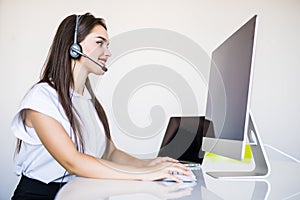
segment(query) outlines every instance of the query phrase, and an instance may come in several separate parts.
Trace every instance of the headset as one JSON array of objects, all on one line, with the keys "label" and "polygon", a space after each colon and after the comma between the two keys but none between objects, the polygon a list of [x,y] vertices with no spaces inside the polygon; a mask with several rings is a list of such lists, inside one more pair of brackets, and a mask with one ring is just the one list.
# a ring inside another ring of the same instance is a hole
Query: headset
[{"label": "headset", "polygon": [[79,21],[81,17],[81,15],[76,15],[76,21],[74,35],[74,41],[70,48],[69,53],[72,59],[78,59],[82,56],[87,58],[93,62],[97,65],[105,72],[107,71],[107,69],[106,67],[101,65],[97,62],[82,52],[82,48],[78,42],[77,40],[78,38],[78,31]]}]

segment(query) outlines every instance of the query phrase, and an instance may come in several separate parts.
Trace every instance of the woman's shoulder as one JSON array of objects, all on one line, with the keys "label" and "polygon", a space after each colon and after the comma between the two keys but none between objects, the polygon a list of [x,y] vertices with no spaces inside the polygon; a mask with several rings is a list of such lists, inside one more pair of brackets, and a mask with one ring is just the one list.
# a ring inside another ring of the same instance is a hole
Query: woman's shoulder
[{"label": "woman's shoulder", "polygon": [[56,90],[47,83],[37,83],[28,91],[22,100],[17,111],[17,113],[24,109],[32,109],[50,116],[56,119],[60,119],[63,110],[60,103]]},{"label": "woman's shoulder", "polygon": [[58,104],[55,102],[58,102],[58,96],[56,90],[47,83],[37,83],[31,88],[29,90],[22,99],[20,105],[20,107],[23,107],[25,105],[38,104],[42,104],[48,102],[47,104],[51,102]]},{"label": "woman's shoulder", "polygon": [[58,97],[56,90],[47,83],[45,82],[41,82],[43,83],[38,83],[33,86],[27,93],[25,98],[28,97],[32,97],[39,98],[44,97],[53,98],[57,99],[57,95]]},{"label": "woman's shoulder", "polygon": [[38,83],[33,86],[31,90],[35,92],[39,92],[43,93],[44,92],[49,93],[56,94],[56,90],[51,86],[48,83],[44,82],[40,82],[42,83]]}]

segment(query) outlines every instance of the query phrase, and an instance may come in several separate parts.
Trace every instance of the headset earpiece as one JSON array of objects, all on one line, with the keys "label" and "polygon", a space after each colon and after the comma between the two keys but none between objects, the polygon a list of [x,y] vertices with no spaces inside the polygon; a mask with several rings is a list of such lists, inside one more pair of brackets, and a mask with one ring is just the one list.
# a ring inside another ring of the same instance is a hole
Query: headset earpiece
[{"label": "headset earpiece", "polygon": [[79,52],[83,51],[82,50],[80,45],[78,44],[72,44],[70,48],[70,55],[73,59],[77,59],[80,58],[81,54]]},{"label": "headset earpiece", "polygon": [[70,48],[70,49],[69,53],[72,58],[74,59],[78,59],[82,55],[81,51],[82,53],[82,49],[81,47],[79,43],[78,45],[77,39],[78,29],[79,21],[81,16],[80,15],[76,15],[76,21],[74,35],[74,41]]}]

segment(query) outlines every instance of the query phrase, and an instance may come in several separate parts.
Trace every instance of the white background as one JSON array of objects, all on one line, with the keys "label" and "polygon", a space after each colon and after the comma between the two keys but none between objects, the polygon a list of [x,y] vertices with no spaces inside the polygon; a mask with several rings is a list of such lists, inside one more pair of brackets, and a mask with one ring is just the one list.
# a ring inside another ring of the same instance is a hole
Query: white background
[{"label": "white background", "polygon": [[[55,0],[47,1],[29,0],[25,1],[17,0],[0,0],[0,33],[1,79],[0,89],[1,93],[0,114],[0,170],[0,199],[9,199],[17,182],[17,178],[13,173],[13,154],[15,146],[15,139],[11,132],[9,125],[13,115],[21,99],[30,86],[38,80],[41,69],[55,32],[61,20],[70,14],[81,14],[89,11],[95,15],[106,19],[111,37],[124,32],[140,28],[160,28],[172,30],[187,36],[199,44],[208,54],[246,21],[255,14],[259,16],[255,58],[255,67],[252,94],[252,101],[251,108],[263,142],[279,149],[300,160],[299,142],[300,138],[300,125],[299,121],[300,105],[299,75],[300,71],[300,2],[296,0],[253,0],[249,1],[229,0],[213,0],[209,1],[195,0],[166,0],[162,1],[156,0],[131,0],[123,1],[109,0],[61,1]],[[126,151],[126,144],[118,144]]]}]

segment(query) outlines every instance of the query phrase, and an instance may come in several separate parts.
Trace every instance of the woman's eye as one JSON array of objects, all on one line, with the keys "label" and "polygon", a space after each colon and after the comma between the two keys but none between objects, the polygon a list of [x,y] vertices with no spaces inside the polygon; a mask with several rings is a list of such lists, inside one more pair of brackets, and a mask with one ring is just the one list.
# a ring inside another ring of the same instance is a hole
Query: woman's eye
[{"label": "woman's eye", "polygon": [[97,44],[101,46],[103,45],[103,41],[98,41]]}]

